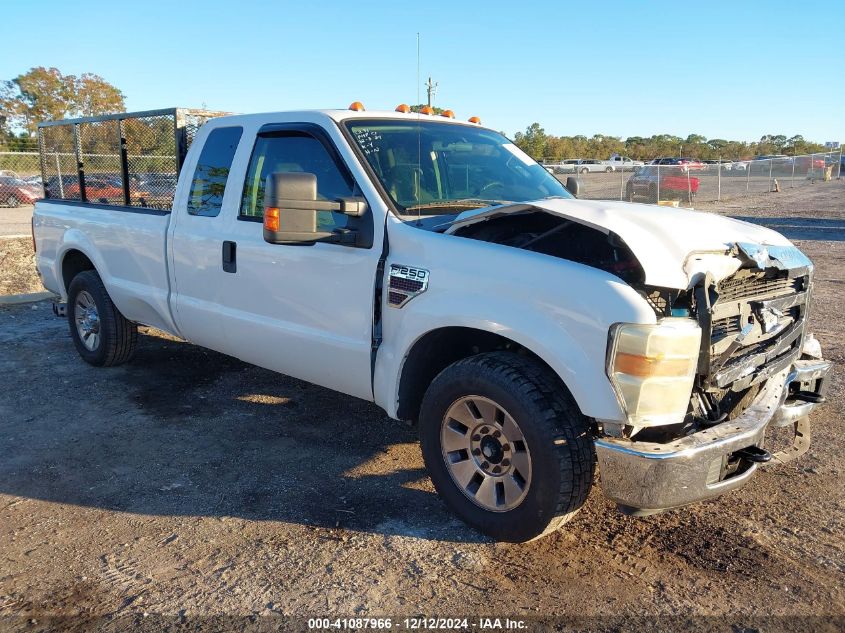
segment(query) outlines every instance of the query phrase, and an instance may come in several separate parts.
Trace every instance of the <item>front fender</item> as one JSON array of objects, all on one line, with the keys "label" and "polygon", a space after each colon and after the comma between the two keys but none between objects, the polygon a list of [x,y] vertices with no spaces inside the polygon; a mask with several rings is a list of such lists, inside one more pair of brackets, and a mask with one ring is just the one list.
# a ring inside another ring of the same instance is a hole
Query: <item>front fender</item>
[{"label": "front fender", "polygon": [[550,366],[569,388],[582,412],[589,417],[623,422],[623,413],[605,373],[605,363],[608,329],[615,322],[655,323],[655,313],[639,294],[617,277],[594,268],[549,256],[476,240],[434,233],[403,226],[391,233],[391,252],[386,270],[394,263],[430,270],[428,289],[400,308],[383,306],[383,341],[378,351],[374,375],[374,398],[391,416],[396,417],[400,381],[404,362],[416,342],[429,332],[443,327],[467,327],[501,335],[527,348]]}]

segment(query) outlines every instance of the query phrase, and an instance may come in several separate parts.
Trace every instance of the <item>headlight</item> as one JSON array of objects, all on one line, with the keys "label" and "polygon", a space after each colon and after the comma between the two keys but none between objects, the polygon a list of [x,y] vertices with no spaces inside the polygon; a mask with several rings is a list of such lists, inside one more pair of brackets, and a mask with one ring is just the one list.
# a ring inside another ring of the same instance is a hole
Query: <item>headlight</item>
[{"label": "headlight", "polygon": [[687,411],[699,355],[701,336],[701,330],[696,322],[688,318],[665,318],[652,325],[619,323],[612,326],[607,357],[607,374],[627,416],[629,425],[640,427],[663,425],[682,422]]}]

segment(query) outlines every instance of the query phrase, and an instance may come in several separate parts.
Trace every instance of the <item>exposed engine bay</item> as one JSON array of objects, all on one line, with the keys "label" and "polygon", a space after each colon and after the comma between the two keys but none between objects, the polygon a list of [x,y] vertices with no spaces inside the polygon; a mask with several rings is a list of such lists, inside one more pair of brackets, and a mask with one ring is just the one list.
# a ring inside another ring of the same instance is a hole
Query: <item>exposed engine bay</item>
[{"label": "exposed engine bay", "polygon": [[620,237],[613,233],[604,233],[580,223],[537,210],[500,216],[486,221],[468,225],[455,231],[455,235],[541,253],[587,265],[616,275],[634,287],[642,286],[645,276],[642,267],[632,252]]}]

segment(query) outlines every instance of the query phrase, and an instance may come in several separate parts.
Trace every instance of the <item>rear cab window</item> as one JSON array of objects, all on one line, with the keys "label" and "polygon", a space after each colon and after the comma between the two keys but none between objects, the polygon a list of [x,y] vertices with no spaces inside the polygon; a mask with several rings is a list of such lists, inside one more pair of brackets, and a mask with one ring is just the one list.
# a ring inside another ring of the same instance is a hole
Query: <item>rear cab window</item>
[{"label": "rear cab window", "polygon": [[232,162],[243,131],[243,127],[222,127],[211,131],[204,144],[193,175],[187,206],[188,214],[213,218],[219,215]]}]

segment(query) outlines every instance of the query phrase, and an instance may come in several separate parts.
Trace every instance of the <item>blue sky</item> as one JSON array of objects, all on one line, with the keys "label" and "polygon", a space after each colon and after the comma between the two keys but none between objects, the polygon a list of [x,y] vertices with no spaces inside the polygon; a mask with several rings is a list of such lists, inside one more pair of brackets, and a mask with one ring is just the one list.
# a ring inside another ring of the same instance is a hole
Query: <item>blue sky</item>
[{"label": "blue sky", "polygon": [[398,1],[347,2],[222,0],[114,1],[2,0],[4,24],[20,26],[4,29],[0,79],[9,79],[33,66],[56,66],[65,74],[96,72],[123,90],[129,110],[179,106],[246,112],[345,106],[357,99],[371,109],[393,109],[399,102],[415,103],[417,91],[416,33],[421,35],[421,81],[430,75],[440,84],[434,104],[453,109],[460,118],[479,115],[483,123],[512,135],[537,120],[552,134],[650,135],[660,133],[754,140],[765,134],[799,134],[820,142],[845,139],[842,27],[845,23],[845,1],[798,2],[640,1],[604,0],[600,2]]}]

